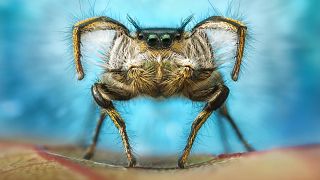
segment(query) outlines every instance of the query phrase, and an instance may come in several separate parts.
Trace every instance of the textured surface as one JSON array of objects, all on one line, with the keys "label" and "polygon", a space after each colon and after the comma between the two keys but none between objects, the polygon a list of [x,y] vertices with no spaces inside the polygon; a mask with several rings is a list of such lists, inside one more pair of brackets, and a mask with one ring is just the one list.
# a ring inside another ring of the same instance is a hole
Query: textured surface
[{"label": "textured surface", "polygon": [[[312,146],[291,148],[246,154],[239,154],[220,156],[216,159],[202,164],[202,166],[196,165],[185,170],[171,169],[161,170],[137,168],[133,169],[111,166],[101,163],[96,163],[79,159],[67,158],[47,152],[38,146],[27,144],[19,144],[8,142],[2,142],[0,145],[0,179],[45,179],[117,179],[169,179],[190,179],[201,178],[202,180],[207,179],[288,179],[320,179],[320,146]],[[75,150],[67,146],[62,154],[68,154]],[[62,152],[63,147],[60,147],[60,152]],[[54,151],[58,152],[57,147]]]}]

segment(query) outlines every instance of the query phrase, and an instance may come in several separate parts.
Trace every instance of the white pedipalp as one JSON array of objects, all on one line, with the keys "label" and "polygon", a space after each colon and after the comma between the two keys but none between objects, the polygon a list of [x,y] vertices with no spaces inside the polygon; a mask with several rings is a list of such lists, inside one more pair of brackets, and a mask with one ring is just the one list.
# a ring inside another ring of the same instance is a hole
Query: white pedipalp
[{"label": "white pedipalp", "polygon": [[109,52],[113,45],[116,34],[116,30],[97,30],[99,31],[89,32],[83,33],[81,36],[81,54],[84,58],[84,60],[90,62],[94,62],[104,60],[106,56],[106,52]]},{"label": "white pedipalp", "polygon": [[237,52],[237,47],[238,37],[236,32],[230,29],[206,29],[205,32],[207,36],[208,40],[209,43],[212,48],[213,57],[216,64],[233,63],[232,59],[233,60],[234,60]]}]

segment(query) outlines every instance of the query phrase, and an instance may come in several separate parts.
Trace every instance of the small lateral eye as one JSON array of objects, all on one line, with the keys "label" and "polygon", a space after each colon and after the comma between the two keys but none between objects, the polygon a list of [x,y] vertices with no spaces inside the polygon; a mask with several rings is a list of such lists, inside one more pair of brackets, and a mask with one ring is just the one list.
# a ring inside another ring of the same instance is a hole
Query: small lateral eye
[{"label": "small lateral eye", "polygon": [[142,40],[144,37],[142,33],[138,33],[138,36],[137,36],[139,40]]},{"label": "small lateral eye", "polygon": [[180,40],[181,39],[181,35],[182,34],[178,33],[175,35],[175,39]]}]

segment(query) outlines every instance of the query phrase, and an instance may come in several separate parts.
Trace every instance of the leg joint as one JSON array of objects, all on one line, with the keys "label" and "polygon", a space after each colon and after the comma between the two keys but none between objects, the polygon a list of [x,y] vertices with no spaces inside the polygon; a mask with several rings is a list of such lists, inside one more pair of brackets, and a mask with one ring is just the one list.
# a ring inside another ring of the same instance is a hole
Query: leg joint
[{"label": "leg joint", "polygon": [[229,94],[229,88],[227,86],[223,85],[219,85],[217,90],[210,99],[205,108],[209,110],[216,110],[221,107],[226,100]]},{"label": "leg joint", "polygon": [[104,92],[100,84],[97,83],[95,84],[91,87],[91,92],[94,99],[97,104],[101,107],[106,109],[111,107],[112,105],[112,103],[108,95],[104,93]]}]

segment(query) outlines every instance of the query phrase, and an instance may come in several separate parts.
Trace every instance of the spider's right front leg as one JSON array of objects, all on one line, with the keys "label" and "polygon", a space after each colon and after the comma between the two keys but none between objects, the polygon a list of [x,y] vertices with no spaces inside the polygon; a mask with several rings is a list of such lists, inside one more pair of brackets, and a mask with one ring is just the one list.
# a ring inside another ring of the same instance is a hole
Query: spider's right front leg
[{"label": "spider's right front leg", "polygon": [[190,99],[199,101],[200,100],[206,100],[207,102],[204,108],[203,109],[196,118],[192,124],[187,143],[183,151],[183,152],[178,161],[178,164],[179,168],[184,168],[186,164],[188,158],[192,147],[195,140],[198,132],[202,126],[207,120],[212,113],[221,107],[227,98],[229,93],[229,91],[228,87],[222,84],[218,84],[208,89],[202,89],[204,90],[198,89],[197,91],[193,91],[189,96]]},{"label": "spider's right front leg", "polygon": [[131,98],[132,94],[122,89],[114,87],[110,88],[107,84],[99,83],[95,83],[91,89],[93,97],[96,102],[101,108],[101,114],[100,119],[97,126],[92,145],[88,149],[86,153],[85,158],[89,159],[93,156],[98,137],[103,119],[108,115],[118,129],[122,139],[123,144],[128,161],[128,166],[131,167],[135,166],[136,162],[135,158],[132,153],[132,149],[131,148],[126,130],[126,126],[124,121],[113,105],[112,100],[126,100]]}]

